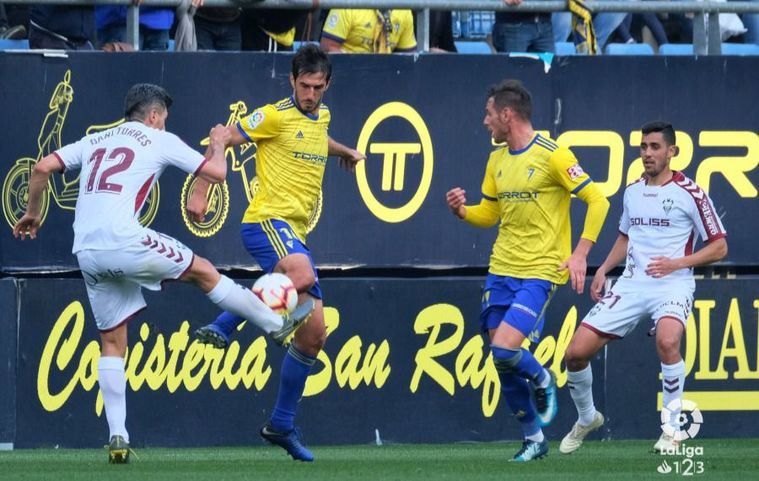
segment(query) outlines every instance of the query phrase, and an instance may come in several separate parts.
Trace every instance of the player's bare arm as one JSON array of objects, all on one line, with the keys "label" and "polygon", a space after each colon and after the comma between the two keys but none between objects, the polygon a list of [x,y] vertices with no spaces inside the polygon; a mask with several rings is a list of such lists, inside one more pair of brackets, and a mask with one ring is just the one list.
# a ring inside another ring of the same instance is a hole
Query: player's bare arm
[{"label": "player's bare arm", "polygon": [[344,169],[350,172],[354,172],[356,164],[361,161],[366,159],[366,156],[362,153],[354,149],[352,149],[336,141],[330,137],[328,137],[328,151],[329,155],[338,156],[339,160],[339,165]]},{"label": "player's bare arm", "polygon": [[337,41],[323,36],[320,40],[320,48],[324,51],[330,53],[340,53],[342,48],[342,44]]},{"label": "player's bare arm", "polygon": [[655,278],[661,278],[677,270],[682,269],[706,265],[716,262],[723,259],[727,256],[728,250],[726,239],[723,237],[710,242],[693,254],[679,258],[670,258],[663,256],[658,256],[652,257],[652,262],[646,267],[646,274]]},{"label": "player's bare arm", "polygon": [[604,288],[606,281],[606,274],[625,260],[629,240],[628,236],[620,232],[606,259],[598,269],[591,284],[590,293],[592,299],[597,302],[600,300],[604,293]]},{"label": "player's bare arm", "polygon": [[603,195],[595,184],[591,183],[577,193],[578,197],[587,204],[587,210],[585,218],[583,233],[575,249],[570,256],[558,269],[560,271],[565,269],[569,271],[571,286],[578,294],[583,294],[587,265],[587,256],[595,241],[602,227],[610,206],[609,202]]},{"label": "player's bare arm", "polygon": [[57,157],[53,154],[45,157],[34,166],[29,185],[29,198],[26,211],[24,215],[16,224],[13,229],[13,236],[24,241],[27,235],[32,239],[36,239],[37,233],[40,226],[40,212],[42,195],[50,177],[55,172],[60,172],[64,169]]},{"label": "player's bare arm", "polygon": [[208,195],[208,189],[211,183],[223,182],[226,177],[226,160],[224,155],[226,146],[231,140],[231,136],[230,131],[227,127],[217,124],[211,131],[209,136],[210,140],[205,156],[208,160],[201,170],[193,191],[187,203],[187,210],[190,215],[195,221],[199,222],[203,220],[207,209]]}]

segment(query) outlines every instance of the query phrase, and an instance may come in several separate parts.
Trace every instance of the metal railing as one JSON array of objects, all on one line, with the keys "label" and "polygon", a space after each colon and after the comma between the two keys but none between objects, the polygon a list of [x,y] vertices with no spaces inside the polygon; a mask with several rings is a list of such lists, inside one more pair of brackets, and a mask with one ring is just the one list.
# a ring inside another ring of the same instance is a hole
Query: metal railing
[{"label": "metal railing", "polygon": [[[429,50],[429,10],[475,10],[529,12],[550,12],[567,11],[567,2],[559,0],[528,0],[517,6],[507,6],[500,0],[270,0],[260,1],[204,0],[204,6],[215,7],[267,8],[282,9],[303,9],[307,10],[339,8],[349,9],[400,8],[415,10],[417,17],[417,42],[421,51]],[[594,12],[659,13],[694,13],[694,54],[721,54],[721,42],[718,13],[759,13],[759,2],[743,1],[732,2],[648,0],[644,1],[626,0],[586,0],[587,6]],[[139,45],[139,7],[133,5],[132,0],[12,0],[16,4],[101,5],[128,5],[127,22],[127,42],[135,46]],[[141,6],[155,6],[176,7],[182,0],[143,0]]]}]

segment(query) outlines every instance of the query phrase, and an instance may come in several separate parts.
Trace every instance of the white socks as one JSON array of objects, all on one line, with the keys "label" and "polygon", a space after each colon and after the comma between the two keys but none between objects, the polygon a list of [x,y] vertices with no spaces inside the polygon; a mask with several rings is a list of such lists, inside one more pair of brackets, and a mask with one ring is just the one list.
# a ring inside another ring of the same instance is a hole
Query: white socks
[{"label": "white socks", "polygon": [[99,384],[103,399],[107,419],[109,426],[110,434],[109,438],[115,435],[121,435],[128,444],[129,436],[125,426],[126,412],[126,403],[125,399],[126,381],[124,366],[124,359],[120,357],[100,357],[98,364],[98,374]]},{"label": "white socks", "polygon": [[684,387],[685,369],[685,362],[682,360],[674,364],[661,364],[662,374],[663,407],[668,407],[670,403],[676,400],[680,400],[675,409],[671,410],[670,424],[676,431],[680,430],[679,418],[681,410]]},{"label": "white socks", "polygon": [[596,411],[593,400],[592,387],[592,372],[591,365],[589,364],[585,369],[576,372],[568,371],[567,374],[570,393],[578,412],[579,417],[578,421],[580,425],[587,426],[593,422]]},{"label": "white socks", "polygon": [[207,295],[212,302],[224,310],[241,317],[252,323],[268,333],[279,330],[283,327],[282,317],[274,312],[249,289],[237,284],[226,276],[222,275],[218,283]]}]

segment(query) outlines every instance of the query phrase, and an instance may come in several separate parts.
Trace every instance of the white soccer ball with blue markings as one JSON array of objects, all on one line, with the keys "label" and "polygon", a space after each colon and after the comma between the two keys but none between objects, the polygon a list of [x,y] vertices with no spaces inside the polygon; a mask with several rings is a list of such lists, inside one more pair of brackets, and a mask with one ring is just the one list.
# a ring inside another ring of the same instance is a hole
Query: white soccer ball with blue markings
[{"label": "white soccer ball with blue markings", "polygon": [[290,278],[283,274],[279,273],[272,273],[261,276],[254,284],[251,291],[256,295],[275,312],[279,314],[286,314],[292,311],[297,305],[298,295],[295,287]]}]

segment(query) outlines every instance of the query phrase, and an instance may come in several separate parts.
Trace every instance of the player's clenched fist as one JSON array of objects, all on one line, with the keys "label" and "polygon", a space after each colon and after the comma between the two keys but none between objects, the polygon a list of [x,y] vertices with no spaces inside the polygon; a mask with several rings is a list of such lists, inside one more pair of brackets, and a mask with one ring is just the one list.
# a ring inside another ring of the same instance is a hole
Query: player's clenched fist
[{"label": "player's clenched fist", "polygon": [[218,143],[225,145],[227,144],[231,137],[231,135],[227,127],[220,124],[216,124],[211,130],[209,135],[211,140]]},{"label": "player's clenched fist", "polygon": [[466,209],[464,206],[466,202],[465,190],[457,187],[457,188],[452,189],[446,193],[446,200],[449,207],[452,211],[457,217],[461,218],[465,217],[466,213]]}]

